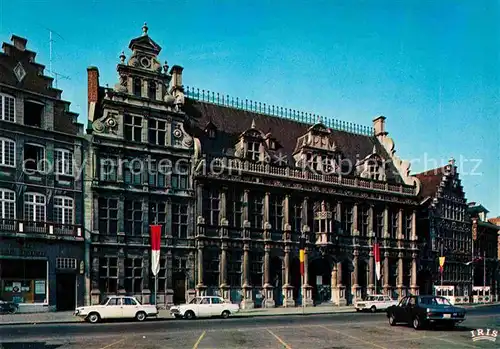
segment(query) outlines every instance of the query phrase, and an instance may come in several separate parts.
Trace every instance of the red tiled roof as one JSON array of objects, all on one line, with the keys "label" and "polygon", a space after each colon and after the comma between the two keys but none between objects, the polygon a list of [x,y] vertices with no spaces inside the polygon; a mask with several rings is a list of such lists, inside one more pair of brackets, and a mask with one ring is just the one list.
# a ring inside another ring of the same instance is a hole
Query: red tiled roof
[{"label": "red tiled roof", "polygon": [[434,197],[438,190],[440,184],[445,173],[445,166],[443,166],[414,175],[419,179],[421,183],[421,190],[419,196],[423,198],[430,197]]},{"label": "red tiled roof", "polygon": [[[289,119],[252,112],[245,110],[223,106],[186,98],[184,110],[194,121],[194,126],[191,132],[200,139],[203,152],[221,154],[224,150],[233,149],[239,136],[245,131],[250,129],[253,121],[257,129],[265,133],[271,133],[272,136],[281,147],[278,151],[288,155],[289,161],[296,146],[297,139],[305,134],[311,125]],[[346,159],[348,158],[353,165],[358,161],[373,153],[374,146],[378,155],[385,159],[389,159],[389,156],[376,137],[358,134],[331,129],[330,138]],[[400,182],[401,178],[389,160],[387,175],[388,180]],[[216,127],[216,139],[209,139],[204,131],[210,123]]]}]

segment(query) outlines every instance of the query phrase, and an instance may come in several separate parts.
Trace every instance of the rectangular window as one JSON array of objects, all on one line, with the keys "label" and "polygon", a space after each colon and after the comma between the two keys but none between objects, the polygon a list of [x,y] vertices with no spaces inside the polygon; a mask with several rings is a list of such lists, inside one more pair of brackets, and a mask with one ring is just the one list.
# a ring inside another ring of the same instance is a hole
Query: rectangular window
[{"label": "rectangular window", "polygon": [[129,141],[140,142],[142,141],[142,117],[138,116],[134,116],[127,114],[124,117],[124,131],[125,139]]},{"label": "rectangular window", "polygon": [[15,156],[16,144],[13,140],[5,138],[0,138],[0,166],[16,167],[15,166]]},{"label": "rectangular window", "polygon": [[8,121],[11,122],[15,122],[15,100],[13,97],[2,94],[0,94],[0,120]]},{"label": "rectangular window", "polygon": [[25,100],[24,103],[24,124],[29,126],[38,127],[38,128],[42,127],[42,123],[44,107],[44,104],[35,101]]},{"label": "rectangular window", "polygon": [[100,160],[100,166],[99,170],[100,174],[100,180],[104,181],[115,182],[117,181],[117,159],[109,158],[105,158]]},{"label": "rectangular window", "polygon": [[292,219],[292,230],[297,233],[300,233],[302,229],[302,209],[303,205],[301,200],[300,202],[295,202],[291,205],[293,210],[291,215]]},{"label": "rectangular window", "polygon": [[99,207],[99,230],[100,234],[107,235],[113,235],[117,234],[118,230],[118,200],[110,198],[100,198],[98,203]]},{"label": "rectangular window", "polygon": [[142,179],[143,173],[143,169],[142,162],[137,159],[136,159],[129,161],[125,161],[123,165],[124,177],[124,181],[126,184],[137,185],[142,185],[143,183]]},{"label": "rectangular window", "polygon": [[140,201],[125,200],[125,233],[129,235],[142,235],[143,219],[143,215],[142,202]]},{"label": "rectangular window", "polygon": [[219,205],[220,203],[219,192],[217,189],[209,188],[204,188],[203,193],[203,216],[205,220],[205,224],[213,226],[218,226],[220,222],[219,223],[220,209]]},{"label": "rectangular window", "polygon": [[[160,269],[157,276],[158,282],[158,291],[160,292],[164,292],[167,288],[167,269],[168,271],[167,260],[164,258],[160,258],[160,262],[159,263]],[[150,285],[154,285],[154,276],[150,273],[151,278],[150,279]]]},{"label": "rectangular window", "polygon": [[391,238],[395,239],[396,238],[398,237],[398,224],[399,210],[395,209],[394,209],[390,211],[390,215],[389,230]]},{"label": "rectangular window", "polygon": [[203,264],[204,262],[204,282],[206,286],[219,286],[220,282],[219,277],[219,250],[216,248],[205,248],[203,257],[204,257]]},{"label": "rectangular window", "polygon": [[272,227],[273,230],[277,230],[280,231],[284,229],[283,224],[284,217],[283,212],[283,198],[279,196],[271,195],[270,198],[270,223]]},{"label": "rectangular window", "polygon": [[7,301],[11,301],[18,304],[29,304],[35,303],[46,304],[47,300],[48,277],[47,272],[48,261],[44,260],[32,260],[16,258],[0,259],[0,299]]},{"label": "rectangular window", "polygon": [[411,236],[412,232],[413,214],[412,212],[407,212],[405,219],[405,222],[404,237],[407,241]]},{"label": "rectangular window", "polygon": [[243,203],[243,195],[242,191],[233,188],[228,191],[226,202],[227,208],[227,216],[230,226],[239,228],[242,227]]},{"label": "rectangular window", "polygon": [[26,169],[39,172],[43,172],[45,169],[45,149],[42,145],[32,144],[26,143],[24,147],[24,165]]},{"label": "rectangular window", "polygon": [[46,198],[44,195],[36,193],[24,193],[24,218],[26,221],[37,222],[46,222]]},{"label": "rectangular window", "polygon": [[172,235],[177,238],[186,239],[188,232],[188,205],[181,203],[172,203]]},{"label": "rectangular window", "polygon": [[178,166],[174,166],[174,170],[171,176],[171,185],[173,189],[189,189],[189,167],[186,165],[176,165]]},{"label": "rectangular window", "polygon": [[166,121],[164,121],[153,119],[148,119],[149,142],[151,144],[165,146],[167,145],[167,125]]},{"label": "rectangular window", "polygon": [[250,264],[250,279],[252,286],[257,287],[258,287],[262,286],[263,282],[263,268],[264,254],[260,252],[256,252],[254,250],[251,254],[250,259],[251,259]]},{"label": "rectangular window", "polygon": [[59,197],[55,196],[54,199],[54,222],[62,224],[74,224],[74,208],[73,199],[68,197]]},{"label": "rectangular window", "polygon": [[378,207],[374,208],[375,213],[374,230],[376,237],[381,238],[383,237],[384,233],[384,214],[385,216],[384,209],[381,207]]},{"label": "rectangular window", "polygon": [[115,257],[105,257],[99,259],[99,290],[107,294],[115,294],[118,289],[118,259]]},{"label": "rectangular window", "polygon": [[15,192],[11,190],[0,188],[0,219],[10,220],[14,220],[16,217],[16,209]]},{"label": "rectangular window", "polygon": [[247,145],[247,158],[254,161],[258,161],[260,158],[260,143],[256,142],[248,142]]},{"label": "rectangular window", "polygon": [[259,193],[250,193],[250,221],[252,228],[263,229],[263,195]]},{"label": "rectangular window", "polygon": [[125,291],[129,293],[139,293],[142,291],[143,271],[142,258],[125,258],[125,278],[124,283]]},{"label": "rectangular window", "polygon": [[167,204],[164,202],[150,202],[149,204],[150,210],[149,212],[150,224],[157,224],[165,226],[166,222],[167,214]]},{"label": "rectangular window", "polygon": [[178,272],[185,273],[187,268],[187,259],[184,257],[175,257],[173,261],[173,272]]},{"label": "rectangular window", "polygon": [[148,174],[149,172],[149,179],[148,181],[150,186],[161,188],[164,188],[166,185],[166,176],[168,173],[169,169],[167,165],[163,165],[160,161],[160,163],[155,160],[154,159],[151,163],[150,161],[149,169]]},{"label": "rectangular window", "polygon": [[55,164],[54,165],[55,173],[59,175],[63,175],[72,176],[74,167],[73,160],[73,154],[71,151],[64,149],[54,149],[54,160]]},{"label": "rectangular window", "polygon": [[352,230],[353,216],[353,205],[350,203],[342,203],[341,207],[342,207],[341,225],[341,229],[342,229],[344,234],[351,234]]},{"label": "rectangular window", "polygon": [[235,287],[240,287],[242,282],[241,278],[242,266],[242,250],[228,250],[227,254],[227,258],[228,262],[227,265],[227,269],[228,285]]},{"label": "rectangular window", "polygon": [[365,205],[359,205],[358,208],[358,229],[360,233],[361,236],[367,236],[368,232],[369,214],[369,206]]}]

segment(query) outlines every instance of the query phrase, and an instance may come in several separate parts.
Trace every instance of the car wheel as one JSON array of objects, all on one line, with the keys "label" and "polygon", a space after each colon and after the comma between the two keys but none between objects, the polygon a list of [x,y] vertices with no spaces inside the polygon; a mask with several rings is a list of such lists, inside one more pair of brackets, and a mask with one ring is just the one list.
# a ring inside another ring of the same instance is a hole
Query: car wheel
[{"label": "car wheel", "polygon": [[374,313],[377,311],[376,307],[374,306],[373,305],[370,309],[371,312]]},{"label": "car wheel", "polygon": [[358,308],[356,308],[356,312],[360,312],[360,309]]},{"label": "car wheel", "polygon": [[194,319],[195,315],[193,311],[187,311],[184,315],[185,318],[191,320],[189,319]]},{"label": "car wheel", "polygon": [[221,317],[224,319],[228,318],[230,314],[230,312],[226,310],[222,312]]},{"label": "car wheel", "polygon": [[396,326],[397,322],[396,324],[396,319],[394,315],[395,314],[390,314],[389,317],[389,324],[392,326]]},{"label": "car wheel", "polygon": [[422,328],[422,324],[420,319],[417,315],[413,320],[413,328],[416,330],[420,330]]},{"label": "car wheel", "polygon": [[91,323],[98,323],[100,320],[100,316],[99,314],[94,312],[95,313],[91,313],[87,316],[87,320]]},{"label": "car wheel", "polygon": [[11,307],[8,312],[10,314],[15,314],[17,312],[18,308],[16,307]]},{"label": "car wheel", "polygon": [[138,312],[135,317],[137,321],[144,321],[147,317],[146,313],[141,311],[142,312]]}]

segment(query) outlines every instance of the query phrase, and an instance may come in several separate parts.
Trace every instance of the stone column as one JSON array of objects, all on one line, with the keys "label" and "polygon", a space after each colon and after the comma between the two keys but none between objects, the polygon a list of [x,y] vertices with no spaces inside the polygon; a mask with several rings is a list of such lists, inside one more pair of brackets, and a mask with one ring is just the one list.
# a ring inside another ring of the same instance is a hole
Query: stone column
[{"label": "stone column", "polygon": [[[196,214],[195,212],[196,217],[195,222],[200,222],[200,218],[203,218],[203,184],[199,183],[197,183],[196,188]],[[195,231],[198,232],[198,226]],[[201,221],[202,224],[204,224],[204,221]]]},{"label": "stone column", "polygon": [[284,307],[291,307],[295,306],[295,302],[293,298],[293,286],[290,285],[290,246],[286,244],[285,249],[284,261],[285,267],[285,281],[283,286],[284,300]]},{"label": "stone column", "polygon": [[222,221],[223,219],[227,219],[227,194],[226,196],[227,188],[225,187],[224,186],[220,192],[220,196],[219,209],[220,214],[219,221]]},{"label": "stone column", "polygon": [[331,291],[332,289],[331,296],[331,302],[334,304],[338,305],[339,301],[339,291],[337,283],[338,278],[337,271],[337,267],[336,263],[334,263],[332,268],[331,279]]},{"label": "stone column", "polygon": [[313,287],[308,284],[308,259],[309,249],[306,247],[304,250],[304,275],[302,287],[302,302],[304,306],[314,306],[314,302],[312,296],[312,291]]},{"label": "stone column", "polygon": [[338,296],[338,300],[337,305],[342,306],[348,305],[347,304],[347,302],[345,288],[342,281],[343,277],[342,266],[343,262],[338,261],[340,262],[337,262],[337,280]]},{"label": "stone column", "polygon": [[93,256],[92,260],[91,281],[91,293],[90,291],[91,299],[91,305],[101,304],[100,303],[100,299],[101,293],[99,289],[99,257],[97,256]]},{"label": "stone column", "polygon": [[118,275],[117,294],[120,295],[125,295],[126,291],[124,286],[125,276],[125,257],[123,249],[120,249],[118,253]]},{"label": "stone column", "polygon": [[384,220],[383,235],[383,239],[388,238],[390,237],[389,226],[389,212],[387,204],[384,209]]},{"label": "stone column", "polygon": [[220,276],[220,291],[221,295],[225,300],[230,301],[230,288],[228,284],[227,283],[227,248],[228,250],[227,242],[223,241],[221,246],[221,250],[219,266]]},{"label": "stone column", "polygon": [[253,309],[254,307],[253,296],[253,292],[252,287],[249,282],[249,263],[250,265],[249,257],[249,253],[250,247],[249,243],[245,243],[244,247],[243,262],[243,280],[244,282],[242,287],[243,291],[243,300],[241,304],[242,309]]},{"label": "stone column", "polygon": [[351,273],[351,288],[352,296],[354,297],[353,301],[355,301],[359,299],[361,299],[361,288],[358,283],[358,275],[359,271],[358,266],[359,254],[359,250],[355,249],[353,252],[353,270]]},{"label": "stone column", "polygon": [[350,233],[351,235],[356,236],[359,234],[358,219],[358,203],[354,203],[353,208],[353,213],[352,217],[353,217],[352,231]]},{"label": "stone column", "polygon": [[374,231],[373,226],[374,228],[374,205],[372,204],[369,205],[368,214],[368,234],[373,233]]},{"label": "stone column", "polygon": [[197,269],[196,266],[196,259],[195,250],[191,250],[189,253],[187,263],[187,285],[186,290],[187,288],[187,293],[186,298],[187,302],[191,301],[196,295],[196,289],[195,287],[196,281],[195,277]]},{"label": "stone column", "polygon": [[372,248],[369,253],[368,274],[368,294],[374,294],[376,293],[375,286],[375,268],[374,253]]},{"label": "stone column", "polygon": [[174,293],[173,288],[173,259],[172,252],[169,248],[166,253],[166,305],[169,306],[174,305],[173,298]]},{"label": "stone column", "polygon": [[398,277],[397,284],[399,299],[400,299],[406,295],[406,290],[403,284],[404,280],[404,258],[403,260],[404,255],[403,252],[399,252],[398,255]]},{"label": "stone column", "polygon": [[383,290],[384,288],[384,294],[387,295],[392,296],[392,293],[391,286],[389,283],[389,275],[390,271],[389,264],[389,252],[385,252],[384,255],[384,273],[383,277],[384,281]]},{"label": "stone column", "polygon": [[[152,298],[154,301],[154,294],[152,295],[151,289],[153,292],[157,292],[157,298],[159,293],[155,290],[155,284],[149,285],[150,273],[154,281],[154,276],[151,271],[150,261],[151,261],[149,250],[145,249],[143,252],[142,262],[143,266],[142,274],[143,278],[142,284],[142,304],[160,304],[155,300],[155,303],[152,303],[151,300]],[[160,262],[161,264],[161,259]]]},{"label": "stone column", "polygon": [[270,258],[271,246],[267,244],[265,245],[264,266],[264,302],[263,307],[267,308],[271,308],[275,307],[273,287],[270,282]]},{"label": "stone column", "polygon": [[412,255],[411,285],[410,286],[412,295],[419,295],[419,288],[417,284],[417,261],[418,255],[417,250],[418,252],[417,241],[417,217],[416,210],[413,210],[412,215],[412,221],[411,240],[412,250],[415,251]]},{"label": "stone column", "polygon": [[198,296],[205,296],[206,294],[206,287],[203,282],[204,273],[203,266],[204,264],[203,245],[201,241],[198,241],[197,260],[197,283],[196,287]]}]

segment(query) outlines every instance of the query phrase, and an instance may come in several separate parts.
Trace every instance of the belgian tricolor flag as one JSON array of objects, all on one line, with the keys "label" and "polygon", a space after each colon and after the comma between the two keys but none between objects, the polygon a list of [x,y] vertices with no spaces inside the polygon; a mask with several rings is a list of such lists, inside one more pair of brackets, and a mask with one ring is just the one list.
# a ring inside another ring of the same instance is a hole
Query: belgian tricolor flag
[{"label": "belgian tricolor flag", "polygon": [[305,250],[305,237],[300,237],[299,242],[299,254],[300,266],[300,270],[301,276],[304,276],[304,268]]}]

